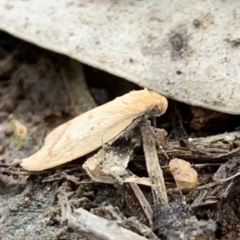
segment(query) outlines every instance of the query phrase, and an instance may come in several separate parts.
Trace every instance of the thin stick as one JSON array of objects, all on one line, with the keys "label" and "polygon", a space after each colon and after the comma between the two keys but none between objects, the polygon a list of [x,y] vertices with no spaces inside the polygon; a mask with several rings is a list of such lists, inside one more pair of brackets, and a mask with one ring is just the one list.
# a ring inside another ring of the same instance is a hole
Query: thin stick
[{"label": "thin stick", "polygon": [[168,199],[166,190],[165,183],[162,170],[159,164],[159,160],[157,154],[156,145],[155,147],[155,142],[151,133],[150,132],[149,125],[144,123],[142,123],[141,125],[140,123],[140,128],[142,135],[144,153],[146,161],[147,170],[149,175],[149,177],[153,184],[152,188],[154,204],[156,205],[159,204],[166,204],[168,203]]},{"label": "thin stick", "polygon": [[90,239],[107,240],[105,239],[112,240],[146,240],[148,239],[135,233],[120,226],[114,221],[109,221],[101,217],[95,215],[85,210],[80,208],[76,209],[72,212],[72,211],[65,192],[61,192],[58,196],[61,207],[62,213],[62,222],[67,224],[70,228],[82,235]]}]

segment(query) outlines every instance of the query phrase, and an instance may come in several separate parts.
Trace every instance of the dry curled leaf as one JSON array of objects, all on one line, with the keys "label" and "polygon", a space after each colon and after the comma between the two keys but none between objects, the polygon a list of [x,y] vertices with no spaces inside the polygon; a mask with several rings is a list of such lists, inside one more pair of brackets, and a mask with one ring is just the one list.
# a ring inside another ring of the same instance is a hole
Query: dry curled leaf
[{"label": "dry curled leaf", "polygon": [[185,188],[189,189],[196,188],[198,183],[198,175],[196,171],[196,170],[191,167],[190,163],[184,160],[176,158],[173,158],[169,163],[169,167],[172,174],[176,183],[177,187],[181,188]]},{"label": "dry curled leaf", "polygon": [[44,146],[37,152],[28,158],[22,160],[20,165],[24,168],[31,171],[39,171],[57,166],[68,162],[85,155],[99,148],[110,141],[116,138],[120,134],[136,120],[152,111],[158,115],[164,114],[168,105],[166,98],[154,92],[143,89],[145,90],[134,91],[117,98],[114,100],[91,110],[61,125],[55,129],[46,137]]}]

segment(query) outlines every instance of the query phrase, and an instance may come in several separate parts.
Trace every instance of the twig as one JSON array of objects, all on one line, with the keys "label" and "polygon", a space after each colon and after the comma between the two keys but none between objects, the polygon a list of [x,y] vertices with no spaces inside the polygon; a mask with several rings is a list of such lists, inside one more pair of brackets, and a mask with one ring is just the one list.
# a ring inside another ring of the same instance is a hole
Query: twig
[{"label": "twig", "polygon": [[140,221],[148,226],[152,226],[153,224],[152,220],[153,218],[153,212],[151,207],[149,203],[145,197],[141,190],[137,184],[133,182],[129,182],[131,183],[125,183],[124,185],[125,195],[124,193],[125,199],[130,210],[133,212],[134,216],[137,216]]},{"label": "twig", "polygon": [[61,192],[58,196],[60,202],[62,213],[62,221],[66,223],[71,228],[75,231],[91,239],[106,240],[147,240],[146,238],[139,235],[122,227],[118,226],[115,221],[109,221],[103,218],[97,216],[81,208],[77,209],[72,212],[70,206],[69,202],[68,202],[66,193]]},{"label": "twig", "polygon": [[239,176],[240,176],[240,172],[239,172],[235,174],[230,177],[227,178],[219,179],[211,183],[210,183],[200,186],[197,188],[198,190],[208,188],[214,187],[214,186],[222,184],[235,178]]},{"label": "twig", "polygon": [[167,194],[162,170],[159,164],[159,162],[156,149],[155,142],[150,132],[149,127],[147,124],[143,123],[141,124],[140,125],[140,129],[142,134],[143,144],[144,153],[146,161],[147,170],[149,175],[149,177],[153,184],[152,188],[153,194],[154,204],[167,204],[168,202]]}]

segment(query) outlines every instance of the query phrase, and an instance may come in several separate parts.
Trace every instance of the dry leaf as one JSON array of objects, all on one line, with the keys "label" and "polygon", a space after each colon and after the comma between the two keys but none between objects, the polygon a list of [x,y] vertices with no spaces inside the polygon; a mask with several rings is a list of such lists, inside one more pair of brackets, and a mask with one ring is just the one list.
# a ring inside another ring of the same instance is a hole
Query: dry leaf
[{"label": "dry leaf", "polygon": [[177,187],[182,188],[192,189],[197,187],[198,179],[198,175],[196,171],[191,167],[190,163],[184,160],[176,158],[173,158],[169,163],[170,170],[173,176],[176,183]]},{"label": "dry leaf", "polygon": [[143,1],[135,0],[84,0],[51,0],[33,0],[29,1],[19,0],[0,0],[0,28],[4,31],[41,47],[70,57],[90,66],[123,78],[144,87],[154,89],[162,94],[186,103],[232,114],[240,114],[240,96],[238,92],[240,88],[239,59],[240,52],[239,41],[239,31],[240,19],[239,15],[240,1],[203,1],[189,0],[175,1],[147,0]]},{"label": "dry leaf", "polygon": [[85,155],[99,148],[115,138],[134,122],[134,120],[148,113],[152,110],[157,110],[159,116],[160,115],[164,114],[168,105],[166,98],[154,92],[145,89],[138,91],[134,91],[117,98],[114,100],[91,110],[59,126],[50,133],[45,140],[44,146],[37,152],[28,158],[22,160],[21,165],[24,168],[31,171],[39,171],[57,166],[68,162]]},{"label": "dry leaf", "polygon": [[88,174],[92,179],[93,181],[100,182],[108,183],[123,182],[125,178],[130,175],[126,169],[128,165],[130,158],[131,158],[132,150],[129,146],[120,146],[118,147],[113,147],[103,148],[90,158],[83,164],[83,169],[85,169]]}]

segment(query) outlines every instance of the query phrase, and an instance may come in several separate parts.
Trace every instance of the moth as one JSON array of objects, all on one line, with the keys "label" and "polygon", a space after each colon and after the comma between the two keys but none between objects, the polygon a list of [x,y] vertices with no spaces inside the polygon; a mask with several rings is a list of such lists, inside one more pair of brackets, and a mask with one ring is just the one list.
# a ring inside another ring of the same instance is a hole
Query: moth
[{"label": "moth", "polygon": [[27,158],[20,160],[20,165],[27,170],[32,171],[39,171],[51,168],[71,161],[94,151],[110,141],[114,139],[127,129],[134,121],[140,117],[145,116],[153,112],[159,116],[165,113],[168,103],[166,98],[155,92],[144,89],[145,90],[133,91],[115,99],[107,103],[82,114],[55,128],[46,138],[43,147],[34,154]]}]

